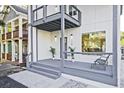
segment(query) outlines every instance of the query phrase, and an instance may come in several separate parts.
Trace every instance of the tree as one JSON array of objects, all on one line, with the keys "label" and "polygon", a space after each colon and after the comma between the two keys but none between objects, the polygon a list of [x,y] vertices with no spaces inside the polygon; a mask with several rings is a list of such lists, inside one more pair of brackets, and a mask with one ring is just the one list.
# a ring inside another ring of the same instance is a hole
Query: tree
[{"label": "tree", "polygon": [[0,26],[5,26],[5,24],[3,20],[0,20]]}]

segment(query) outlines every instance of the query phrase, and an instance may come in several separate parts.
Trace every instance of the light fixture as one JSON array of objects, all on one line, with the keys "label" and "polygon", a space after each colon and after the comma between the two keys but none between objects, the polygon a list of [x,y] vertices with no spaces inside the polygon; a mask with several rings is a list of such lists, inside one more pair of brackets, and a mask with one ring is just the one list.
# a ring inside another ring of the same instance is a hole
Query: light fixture
[{"label": "light fixture", "polygon": [[71,34],[70,37],[71,41],[73,38],[73,34]]},{"label": "light fixture", "polygon": [[73,34],[71,34],[70,37],[71,45],[73,45]]},{"label": "light fixture", "polygon": [[58,10],[58,6],[56,4],[55,6],[55,12],[59,11]]},{"label": "light fixture", "polygon": [[54,37],[55,43],[57,40],[57,36]]}]

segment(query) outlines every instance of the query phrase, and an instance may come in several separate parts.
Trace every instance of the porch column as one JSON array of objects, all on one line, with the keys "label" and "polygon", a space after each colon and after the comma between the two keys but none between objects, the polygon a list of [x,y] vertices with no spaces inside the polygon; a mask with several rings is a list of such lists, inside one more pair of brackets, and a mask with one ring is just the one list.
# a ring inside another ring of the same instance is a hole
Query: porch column
[{"label": "porch column", "polygon": [[[12,40],[12,61],[15,61],[15,42],[16,41]],[[13,37],[14,26],[14,22],[11,22],[12,31],[11,36],[12,34],[12,39]]]},{"label": "porch column", "polygon": [[22,46],[22,29],[23,31],[22,26],[22,17],[19,17],[19,63],[22,63],[23,62],[22,58],[23,59]]},{"label": "porch column", "polygon": [[61,52],[62,50],[61,55],[61,68],[63,68],[64,58],[65,53],[64,52],[65,49],[63,48],[65,48],[64,43],[64,36],[65,24],[64,11],[64,5],[61,5],[61,39],[62,37],[61,44]]},{"label": "porch column", "polygon": [[115,85],[119,86],[120,84],[120,63],[121,59],[120,50],[120,6],[118,5],[114,5],[113,8],[113,81],[116,81],[114,82],[115,84]]},{"label": "porch column", "polygon": [[[28,28],[28,54],[31,54],[29,56],[29,60],[27,60],[31,62],[32,60],[33,62],[33,29],[32,25],[34,17],[33,16],[33,11],[32,13],[33,9],[32,7],[34,6],[30,5],[28,8],[29,12],[28,10],[28,19],[29,17],[28,23],[29,21]],[[28,66],[28,62],[27,61],[27,66]]]},{"label": "porch column", "polygon": [[8,42],[6,40],[5,45],[5,60],[7,60],[7,56],[8,50]]},{"label": "porch column", "polygon": [[2,62],[2,58],[3,48],[3,42],[1,42],[1,60]]},{"label": "porch column", "polygon": [[12,61],[15,61],[15,41],[13,39],[12,44]]}]

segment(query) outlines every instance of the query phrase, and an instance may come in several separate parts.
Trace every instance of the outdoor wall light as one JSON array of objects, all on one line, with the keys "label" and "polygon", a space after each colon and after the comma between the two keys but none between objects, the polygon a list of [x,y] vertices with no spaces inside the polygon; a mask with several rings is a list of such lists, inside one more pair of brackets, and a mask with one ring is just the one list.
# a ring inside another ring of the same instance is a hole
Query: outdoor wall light
[{"label": "outdoor wall light", "polygon": [[58,10],[58,6],[56,4],[55,9],[56,13]]},{"label": "outdoor wall light", "polygon": [[71,45],[73,45],[73,41],[72,43],[73,38],[73,34],[71,34],[70,37]]},{"label": "outdoor wall light", "polygon": [[55,43],[57,40],[57,36],[54,37]]},{"label": "outdoor wall light", "polygon": [[71,41],[73,38],[73,34],[71,34],[70,37]]}]

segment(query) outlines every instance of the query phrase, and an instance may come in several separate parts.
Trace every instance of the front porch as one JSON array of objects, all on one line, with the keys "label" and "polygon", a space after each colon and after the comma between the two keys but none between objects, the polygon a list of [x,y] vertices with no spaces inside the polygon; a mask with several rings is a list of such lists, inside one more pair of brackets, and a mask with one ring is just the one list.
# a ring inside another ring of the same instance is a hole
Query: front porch
[{"label": "front porch", "polygon": [[[46,76],[51,78],[56,79],[60,77],[62,73],[64,73],[84,78],[108,84],[115,86],[118,86],[118,68],[119,56],[118,54],[120,49],[118,50],[119,45],[117,41],[119,40],[118,34],[119,34],[118,30],[118,26],[116,21],[118,21],[116,17],[113,16],[119,16],[118,10],[118,6],[111,6],[112,10],[113,8],[112,16],[108,15],[109,19],[113,18],[113,20],[111,24],[107,25],[104,25],[106,26],[100,29],[103,29],[99,31],[100,26],[96,19],[92,19],[99,25],[95,26],[93,22],[93,24],[88,26],[84,25],[80,25],[80,27],[71,28],[66,30],[66,26],[65,7],[63,6],[62,5],[60,11],[61,15],[60,20],[61,18],[61,24],[59,24],[59,29],[54,30],[48,26],[46,24],[45,26],[50,29],[52,29],[52,31],[47,30],[49,29],[44,29],[41,25],[48,23],[46,20],[49,18],[45,17],[43,18],[44,22],[39,22],[38,23],[39,20],[35,20],[34,14],[35,10],[34,11],[35,6],[31,6],[30,9],[30,14],[33,15],[30,19],[30,23],[31,23],[29,27],[30,31],[29,38],[29,56],[28,54],[29,59],[27,62],[27,66],[29,70]],[[105,70],[91,68],[91,65],[101,56],[110,53],[111,55],[108,60],[105,59],[107,63],[106,68]],[[92,31],[88,29],[93,25]],[[97,36],[99,36],[94,39],[93,40],[93,35]],[[87,7],[77,6],[80,8],[85,8]],[[42,28],[42,29],[38,27],[39,24]],[[36,5],[36,10],[39,9]],[[53,58],[51,57],[55,58],[54,60],[49,58]],[[85,17],[90,19],[90,15],[89,17]],[[37,22],[37,25],[35,25],[35,22]],[[95,33],[100,33],[101,31],[101,34],[97,34]],[[74,59],[74,62],[72,62],[72,59]],[[102,22],[101,18],[99,20]],[[89,30],[90,31],[85,31],[85,30]],[[98,41],[99,42],[94,42],[94,41]],[[87,13],[86,11],[84,14]],[[108,23],[107,21],[105,24]],[[87,29],[82,29],[85,28]]]},{"label": "front porch", "polygon": [[[107,83],[108,84],[113,85],[113,79],[112,81],[113,76],[112,71],[112,65],[108,65],[106,68],[106,70],[94,69],[92,68],[91,70],[91,64],[94,62],[84,62],[76,61],[72,62],[71,60],[64,60],[63,66],[61,70],[60,67],[61,69],[61,62],[63,62],[59,59],[43,59],[45,60],[40,60],[37,62],[32,62],[30,66],[30,69],[34,67],[40,72],[40,70],[42,71],[46,71],[47,73],[47,70],[49,74],[50,73],[52,72],[49,72],[49,69],[53,68],[55,70],[59,71],[59,72],[72,75],[85,78],[87,79],[87,78],[92,80],[99,81],[103,83]],[[36,72],[35,70],[34,72]],[[40,74],[42,74],[41,72]]]}]

